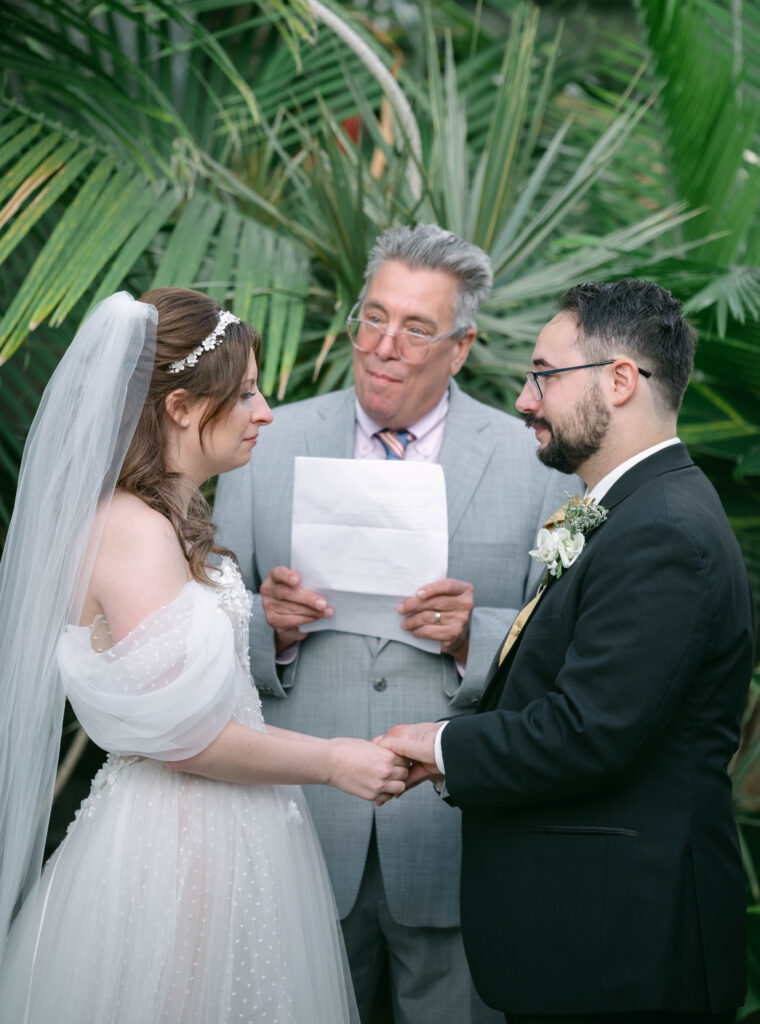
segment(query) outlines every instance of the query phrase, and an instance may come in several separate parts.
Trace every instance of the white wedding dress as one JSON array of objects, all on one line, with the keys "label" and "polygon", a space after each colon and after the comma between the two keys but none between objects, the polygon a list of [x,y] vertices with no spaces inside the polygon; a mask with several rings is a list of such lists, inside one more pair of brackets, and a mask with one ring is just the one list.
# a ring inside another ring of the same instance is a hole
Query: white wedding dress
[{"label": "white wedding dress", "polygon": [[67,834],[14,923],[0,981],[0,1017],[5,1024],[332,1024],[357,1019],[334,901],[322,856],[300,788],[220,783],[166,768],[161,761],[190,757],[208,745],[230,719],[264,732],[260,703],[248,672],[248,620],[251,602],[233,562],[226,558],[217,572],[218,589],[188,581],[174,601],[151,616],[117,644],[112,644],[103,618],[88,628],[69,626],[59,642],[58,659],[68,697],[91,738],[110,752]]}]

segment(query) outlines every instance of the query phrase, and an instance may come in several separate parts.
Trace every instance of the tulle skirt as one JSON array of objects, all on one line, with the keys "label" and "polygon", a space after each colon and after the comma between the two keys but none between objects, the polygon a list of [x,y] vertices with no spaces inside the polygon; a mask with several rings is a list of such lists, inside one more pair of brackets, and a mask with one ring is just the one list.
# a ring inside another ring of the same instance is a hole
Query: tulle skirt
[{"label": "tulle skirt", "polygon": [[0,1015],[5,1024],[275,1024],[337,1024],[357,1018],[332,892],[319,846],[299,788],[224,784],[171,771],[154,761],[135,758],[111,758],[94,779],[92,791],[14,924],[0,975]]}]

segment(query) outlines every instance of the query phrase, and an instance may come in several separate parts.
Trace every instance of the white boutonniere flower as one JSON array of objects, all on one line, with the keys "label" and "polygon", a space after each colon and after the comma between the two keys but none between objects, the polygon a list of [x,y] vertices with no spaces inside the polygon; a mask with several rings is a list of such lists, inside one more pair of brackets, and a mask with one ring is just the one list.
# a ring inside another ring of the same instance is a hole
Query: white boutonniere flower
[{"label": "white boutonniere flower", "polygon": [[542,528],[538,534],[535,548],[528,553],[547,567],[549,575],[559,578],[564,570],[572,566],[579,556],[585,545],[586,536],[604,522],[607,516],[607,510],[595,501],[582,501],[576,494]]},{"label": "white boutonniere flower", "polygon": [[585,542],[584,536],[579,533],[574,535],[567,529],[562,527],[551,530],[543,528],[539,531],[537,538],[537,547],[530,551],[530,555],[547,566],[551,575],[559,577],[563,570],[570,567],[574,563],[584,546]]}]

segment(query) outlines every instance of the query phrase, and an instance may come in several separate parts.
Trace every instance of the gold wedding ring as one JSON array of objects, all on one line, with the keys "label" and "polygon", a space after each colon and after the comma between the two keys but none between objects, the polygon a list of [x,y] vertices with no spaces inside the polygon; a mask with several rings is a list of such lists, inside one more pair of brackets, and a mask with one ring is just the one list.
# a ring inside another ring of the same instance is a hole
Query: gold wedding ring
[{"label": "gold wedding ring", "polygon": [[439,611],[435,611],[434,614],[434,624],[438,625],[441,621],[441,612]]}]

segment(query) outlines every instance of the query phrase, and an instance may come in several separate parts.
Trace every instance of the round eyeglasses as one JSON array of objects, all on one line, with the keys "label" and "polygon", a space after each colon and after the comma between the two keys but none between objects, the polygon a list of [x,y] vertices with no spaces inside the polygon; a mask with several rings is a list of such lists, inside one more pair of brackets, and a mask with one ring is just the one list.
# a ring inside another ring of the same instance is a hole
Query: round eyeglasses
[{"label": "round eyeglasses", "polygon": [[394,339],[396,353],[402,361],[412,364],[422,363],[428,358],[433,344],[463,332],[464,328],[456,328],[432,338],[420,328],[403,331],[390,331],[386,322],[376,314],[371,314],[372,319],[365,319],[354,316],[360,304],[357,302],[350,312],[346,322],[347,331],[353,347],[362,352],[370,352],[376,349],[383,337],[388,336]]},{"label": "round eyeglasses", "polygon": [[[610,365],[617,361],[620,357],[614,357],[614,358],[603,361],[577,365],[543,371],[526,371],[526,380],[535,398],[539,400],[543,400],[543,394],[540,383],[539,378],[582,369]],[[645,378],[649,378],[652,376],[651,372],[643,369],[637,366],[638,372]]]}]

